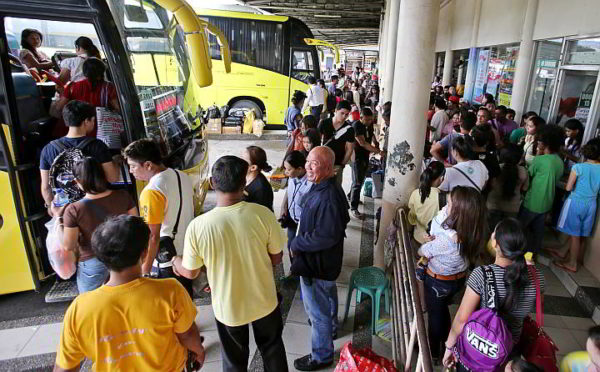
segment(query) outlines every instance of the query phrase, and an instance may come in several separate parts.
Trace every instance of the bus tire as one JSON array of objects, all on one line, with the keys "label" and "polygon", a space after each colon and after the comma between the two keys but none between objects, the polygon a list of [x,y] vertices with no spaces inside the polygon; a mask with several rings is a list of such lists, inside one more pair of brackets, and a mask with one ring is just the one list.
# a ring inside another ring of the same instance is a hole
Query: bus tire
[{"label": "bus tire", "polygon": [[231,107],[231,109],[243,109],[248,110],[253,109],[255,113],[255,118],[258,119],[262,119],[263,117],[263,112],[259,105],[256,103],[250,100],[243,99],[243,100],[236,101]]}]

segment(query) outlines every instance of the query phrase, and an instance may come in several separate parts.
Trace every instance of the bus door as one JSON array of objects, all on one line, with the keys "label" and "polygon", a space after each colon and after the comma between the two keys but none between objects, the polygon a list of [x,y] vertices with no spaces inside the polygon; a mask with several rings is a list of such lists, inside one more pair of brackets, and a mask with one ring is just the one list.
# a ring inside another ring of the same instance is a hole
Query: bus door
[{"label": "bus door", "polygon": [[[18,58],[13,55],[10,46],[7,42],[7,33],[5,29],[5,18],[0,16],[0,71],[2,78],[0,82],[0,189],[2,193],[0,200],[0,240],[2,248],[2,259],[0,259],[0,294],[39,289],[39,277],[42,273],[41,257],[35,248],[37,241],[42,239],[40,233],[47,216],[43,201],[38,205],[40,199],[31,193],[33,187],[39,188],[39,183],[34,186],[39,176],[38,165],[30,154],[36,150],[31,149],[26,153],[23,139],[25,135],[19,124],[19,103],[28,114],[37,115],[39,107],[31,106],[32,88],[36,92],[36,85],[22,86],[22,82],[32,78],[27,75]],[[47,123],[43,117],[36,117],[36,125],[43,125]],[[32,135],[27,139],[35,140]]]},{"label": "bus door", "polygon": [[295,90],[300,90],[305,91],[308,83],[308,78],[311,77],[319,78],[319,72],[318,57],[315,47],[292,47],[290,53],[290,63],[288,95],[288,104]]}]

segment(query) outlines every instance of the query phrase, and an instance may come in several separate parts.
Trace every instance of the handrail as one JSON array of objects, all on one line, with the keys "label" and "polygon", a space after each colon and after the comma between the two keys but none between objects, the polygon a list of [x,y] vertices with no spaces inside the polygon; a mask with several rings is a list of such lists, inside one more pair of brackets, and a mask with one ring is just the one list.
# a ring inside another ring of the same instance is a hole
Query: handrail
[{"label": "handrail", "polygon": [[392,292],[392,339],[393,359],[398,362],[398,368],[403,365],[404,371],[412,370],[413,360],[416,342],[418,342],[418,353],[415,372],[433,372],[433,366],[421,304],[421,300],[415,273],[414,257],[405,210],[399,208],[395,221],[397,225],[397,243],[394,247],[391,265],[393,269]]}]

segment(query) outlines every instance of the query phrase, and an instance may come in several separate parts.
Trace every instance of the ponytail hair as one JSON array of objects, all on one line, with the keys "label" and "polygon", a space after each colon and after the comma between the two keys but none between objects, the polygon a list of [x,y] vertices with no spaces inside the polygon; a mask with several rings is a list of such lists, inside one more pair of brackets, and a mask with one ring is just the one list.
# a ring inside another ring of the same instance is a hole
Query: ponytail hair
[{"label": "ponytail hair", "polygon": [[515,188],[517,184],[519,172],[518,165],[523,155],[523,149],[519,146],[515,144],[509,143],[502,148],[499,155],[500,163],[503,164],[500,178],[502,185],[502,196],[506,198],[510,198],[514,196],[515,192]]},{"label": "ponytail hair", "polygon": [[421,198],[422,205],[429,196],[433,182],[440,177],[445,173],[445,168],[442,162],[436,161],[432,161],[426,168],[423,172],[420,177],[419,191]]},{"label": "ponytail hair", "polygon": [[266,153],[261,147],[255,146],[250,146],[246,148],[249,155],[251,161],[250,165],[256,165],[260,171],[269,172],[273,169],[267,162],[267,158]]},{"label": "ponytail hair", "polygon": [[503,311],[511,311],[517,305],[516,300],[519,296],[519,290],[525,287],[529,280],[526,262],[524,257],[527,247],[527,239],[519,221],[514,218],[506,218],[499,222],[495,229],[495,239],[503,256],[508,259],[514,262],[507,267],[503,278],[506,290],[506,296],[500,307]]},{"label": "ponytail hair", "polygon": [[84,36],[78,37],[75,42],[75,46],[84,50],[86,51],[87,57],[92,57],[99,58],[100,60],[101,56],[99,50],[93,43],[93,42],[90,38]]}]

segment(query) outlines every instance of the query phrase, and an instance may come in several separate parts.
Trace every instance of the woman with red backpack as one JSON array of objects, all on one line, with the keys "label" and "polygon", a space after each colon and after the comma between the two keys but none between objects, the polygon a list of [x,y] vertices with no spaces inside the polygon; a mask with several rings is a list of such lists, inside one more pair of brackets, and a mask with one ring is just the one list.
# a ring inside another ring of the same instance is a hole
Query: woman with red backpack
[{"label": "woman with red backpack", "polygon": [[[509,358],[520,352],[512,348],[520,341],[525,317],[534,309],[536,302],[536,286],[530,278],[524,256],[527,250],[527,239],[519,221],[513,218],[507,218],[498,223],[491,238],[491,243],[497,253],[494,264],[477,267],[467,279],[467,287],[445,345],[446,349],[443,362],[446,367],[456,365],[457,371],[477,370],[482,371],[492,371],[508,362]],[[542,293],[544,289],[544,280],[541,271],[535,268]]]}]

